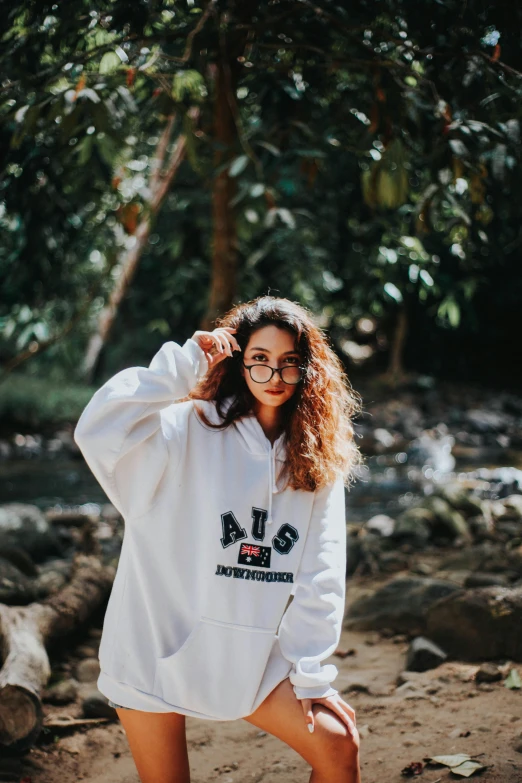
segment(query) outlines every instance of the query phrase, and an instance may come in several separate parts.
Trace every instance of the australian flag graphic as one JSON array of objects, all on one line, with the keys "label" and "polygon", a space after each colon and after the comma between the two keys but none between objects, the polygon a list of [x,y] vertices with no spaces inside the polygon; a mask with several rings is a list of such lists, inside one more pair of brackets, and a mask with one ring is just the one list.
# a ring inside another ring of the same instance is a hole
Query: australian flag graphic
[{"label": "australian flag graphic", "polygon": [[243,543],[240,545],[240,550],[238,558],[238,564],[248,565],[253,566],[270,567],[270,563],[271,547],[267,547]]}]

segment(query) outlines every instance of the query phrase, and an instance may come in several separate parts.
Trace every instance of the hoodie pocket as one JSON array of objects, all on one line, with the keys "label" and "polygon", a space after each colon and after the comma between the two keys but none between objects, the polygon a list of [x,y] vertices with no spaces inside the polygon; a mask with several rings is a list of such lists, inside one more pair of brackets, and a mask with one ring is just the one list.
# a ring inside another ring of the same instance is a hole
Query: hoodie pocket
[{"label": "hoodie pocket", "polygon": [[265,628],[229,623],[205,617],[200,617],[190,634],[180,648],[173,654],[156,659],[156,667],[153,692],[169,704],[186,708],[217,719],[232,720],[250,714],[278,628]]}]

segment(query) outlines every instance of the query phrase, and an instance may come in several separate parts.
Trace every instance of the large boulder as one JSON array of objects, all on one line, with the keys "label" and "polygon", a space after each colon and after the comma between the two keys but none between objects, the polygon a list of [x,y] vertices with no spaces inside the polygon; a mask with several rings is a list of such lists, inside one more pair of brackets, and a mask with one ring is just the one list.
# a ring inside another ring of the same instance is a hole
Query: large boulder
[{"label": "large boulder", "polygon": [[447,500],[441,497],[433,495],[422,500],[417,506],[407,509],[397,517],[391,539],[401,542],[407,542],[422,547],[430,540],[443,538],[452,541],[457,538],[467,541],[471,541],[471,533],[465,518],[462,513],[451,506]]},{"label": "large boulder", "polygon": [[0,555],[0,603],[11,605],[26,605],[36,600],[37,595],[33,580],[30,578],[11,562]]},{"label": "large boulder", "polygon": [[44,515],[37,506],[19,503],[9,503],[0,506],[0,549],[16,547],[27,552],[35,563],[40,563],[53,556],[65,556],[60,541]]},{"label": "large boulder", "polygon": [[522,585],[512,588],[493,586],[457,592],[448,595],[428,608],[426,616],[426,635],[442,647],[450,656],[468,661],[480,661],[490,659],[509,659],[522,662]]},{"label": "large boulder", "polygon": [[391,580],[371,595],[359,598],[348,608],[344,623],[346,628],[361,630],[379,630],[383,628],[391,629],[397,633],[410,633],[416,635],[424,635],[427,610],[436,602],[445,597],[462,592],[461,588],[453,583],[437,579],[417,577],[398,577]]}]

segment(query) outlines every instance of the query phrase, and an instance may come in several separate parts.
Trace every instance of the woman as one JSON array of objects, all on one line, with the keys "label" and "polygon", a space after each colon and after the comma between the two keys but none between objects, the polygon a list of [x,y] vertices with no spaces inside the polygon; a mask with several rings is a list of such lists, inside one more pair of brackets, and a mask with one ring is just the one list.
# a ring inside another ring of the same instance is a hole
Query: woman
[{"label": "woman", "polygon": [[125,531],[118,567],[103,624],[98,688],[109,699],[125,729],[142,783],[185,783],[190,777],[184,724],[187,715],[213,720],[243,719],[285,741],[312,765],[312,783],[359,783],[359,741],[354,712],[331,684],[338,672],[334,664],[320,664],[334,652],[340,639],[345,599],[346,537],[344,486],[361,456],[354,442],[351,418],[361,403],[345,377],[341,363],[306,309],[287,299],[264,296],[231,309],[212,332],[198,331],[182,345],[166,342],[146,367],[122,370],[95,393],[78,422],[74,436],[94,474],[125,520]]}]

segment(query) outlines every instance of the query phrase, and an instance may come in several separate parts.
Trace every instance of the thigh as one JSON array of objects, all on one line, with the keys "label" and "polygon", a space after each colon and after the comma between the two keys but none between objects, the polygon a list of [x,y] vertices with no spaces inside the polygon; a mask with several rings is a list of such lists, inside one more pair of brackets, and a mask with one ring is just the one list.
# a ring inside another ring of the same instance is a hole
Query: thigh
[{"label": "thigh", "polygon": [[125,731],[135,764],[142,783],[188,783],[190,777],[188,754],[186,739],[186,716],[175,712],[155,713],[121,707],[116,709],[120,721]]},{"label": "thigh", "polygon": [[333,750],[342,765],[347,754],[356,753],[358,749],[345,724],[336,714],[325,705],[314,703],[312,707],[315,727],[313,733],[309,732],[300,700],[296,697],[292,685],[287,677],[273,690],[255,712],[243,719],[279,738],[295,750],[313,767],[324,763],[325,752]]}]

